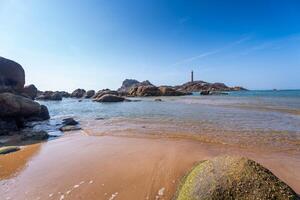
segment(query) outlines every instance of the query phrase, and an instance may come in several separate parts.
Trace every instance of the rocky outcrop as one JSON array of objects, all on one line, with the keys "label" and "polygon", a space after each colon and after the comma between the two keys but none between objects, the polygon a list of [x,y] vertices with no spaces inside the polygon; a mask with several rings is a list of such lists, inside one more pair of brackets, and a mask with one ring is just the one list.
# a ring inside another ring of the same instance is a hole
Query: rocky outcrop
[{"label": "rocky outcrop", "polygon": [[142,82],[140,82],[134,79],[125,79],[122,84],[121,88],[120,88],[117,90],[120,94],[127,95],[132,88],[142,86],[154,86],[151,82],[147,80]]},{"label": "rocky outcrop", "polygon": [[202,81],[195,81],[193,82],[188,82],[182,85],[176,86],[175,87],[176,90],[184,92],[193,92],[210,91],[235,91],[246,90],[245,88],[239,87],[229,87],[223,83],[210,83]]},{"label": "rocky outcrop", "polygon": [[24,88],[25,80],[25,74],[22,66],[15,62],[4,58],[0,57],[0,135],[5,135],[20,134],[20,130],[24,128],[26,123],[30,121],[41,121],[49,119],[49,114],[48,110],[46,106],[41,105],[33,100],[37,94],[37,88],[33,85],[29,85]]},{"label": "rocky outcrop", "polygon": [[84,98],[90,98],[94,96],[95,95],[95,91],[93,90],[88,90],[85,95]]},{"label": "rocky outcrop", "polygon": [[25,73],[21,65],[11,60],[1,57],[0,58],[0,92],[22,92],[25,82]]},{"label": "rocky outcrop", "polygon": [[81,98],[85,96],[86,91],[83,89],[77,89],[71,93],[71,97],[76,98]]},{"label": "rocky outcrop", "polygon": [[194,199],[194,200],[207,199],[211,200],[218,199],[298,199],[297,195],[291,188],[278,178],[270,171],[254,161],[246,158],[224,156],[222,157],[218,157],[211,160],[204,161],[199,164],[188,174],[179,190],[175,199],[179,200]]},{"label": "rocky outcrop", "polygon": [[122,97],[110,94],[106,94],[102,96],[101,97],[94,100],[94,101],[99,102],[122,102],[126,100],[126,101],[130,101]]},{"label": "rocky outcrop", "polygon": [[23,90],[23,93],[28,96],[32,99],[35,99],[37,97],[38,89],[34,86],[36,85],[30,84],[32,85],[25,86]]},{"label": "rocky outcrop", "polygon": [[44,92],[40,95],[35,98],[38,100],[49,100],[56,101],[60,101],[62,100],[62,96],[61,92],[55,91],[57,92],[50,91],[46,91]]}]

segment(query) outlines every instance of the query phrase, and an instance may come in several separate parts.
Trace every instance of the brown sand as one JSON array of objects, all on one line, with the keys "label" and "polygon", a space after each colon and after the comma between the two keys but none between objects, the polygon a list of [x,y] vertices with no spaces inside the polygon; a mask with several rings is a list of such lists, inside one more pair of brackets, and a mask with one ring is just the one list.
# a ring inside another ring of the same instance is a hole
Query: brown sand
[{"label": "brown sand", "polygon": [[[296,155],[276,152],[270,153],[251,150],[239,149],[222,145],[202,143],[194,140],[162,138],[157,139],[151,138],[134,138],[103,136],[89,136],[79,133],[69,135],[41,144],[38,151],[36,146],[29,146],[22,150],[0,158],[1,170],[10,168],[15,171],[15,175],[11,176],[12,172],[1,174],[0,187],[0,199],[61,199],[73,199],[105,200],[122,199],[128,200],[157,199],[172,199],[180,179],[190,170],[193,165],[199,161],[219,155],[230,154],[247,156],[259,162],[268,168],[276,175],[292,187],[296,192],[300,193],[300,156]],[[24,166],[24,162],[17,162],[19,156],[27,163],[20,172],[20,166]],[[30,154],[26,152],[35,152],[35,157]],[[7,159],[15,161],[7,164]]]}]

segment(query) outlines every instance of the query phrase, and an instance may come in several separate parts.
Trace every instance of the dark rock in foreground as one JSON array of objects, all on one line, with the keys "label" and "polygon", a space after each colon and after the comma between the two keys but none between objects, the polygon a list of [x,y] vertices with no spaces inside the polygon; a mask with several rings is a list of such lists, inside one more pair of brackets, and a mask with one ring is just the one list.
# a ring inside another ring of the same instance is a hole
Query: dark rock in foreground
[{"label": "dark rock in foreground", "polygon": [[6,154],[18,151],[20,150],[20,148],[16,146],[8,146],[4,147],[0,147],[0,154]]},{"label": "dark rock in foreground", "polygon": [[40,104],[28,98],[27,98],[17,95],[10,93],[1,93],[0,96],[0,117],[20,117],[18,118],[24,117],[28,117],[32,116],[37,115],[40,113],[40,108],[41,110]]},{"label": "dark rock in foreground", "polygon": [[130,101],[125,99],[125,98],[119,96],[108,94],[106,94],[102,96],[101,97],[94,100],[94,101],[99,102],[122,102],[126,100],[126,101]]},{"label": "dark rock in foreground", "polygon": [[22,92],[25,82],[25,73],[21,65],[11,60],[1,57],[0,58],[0,92]]},{"label": "dark rock in foreground", "polygon": [[263,200],[272,199],[299,199],[294,191],[287,185],[279,179],[270,171],[254,161],[246,158],[225,156],[223,157],[218,157],[214,159],[201,162],[189,173],[177,194],[176,200],[200,200],[205,199],[209,200],[226,199],[265,199]]},{"label": "dark rock in foreground", "polygon": [[21,139],[24,140],[36,140],[38,141],[43,140],[47,140],[49,138],[49,134],[45,131],[39,130],[41,131],[31,130],[25,130],[21,132]]},{"label": "dark rock in foreground", "polygon": [[30,84],[32,85],[25,86],[23,90],[23,94],[24,93],[32,99],[35,99],[37,97],[38,89],[34,86],[36,85]]}]

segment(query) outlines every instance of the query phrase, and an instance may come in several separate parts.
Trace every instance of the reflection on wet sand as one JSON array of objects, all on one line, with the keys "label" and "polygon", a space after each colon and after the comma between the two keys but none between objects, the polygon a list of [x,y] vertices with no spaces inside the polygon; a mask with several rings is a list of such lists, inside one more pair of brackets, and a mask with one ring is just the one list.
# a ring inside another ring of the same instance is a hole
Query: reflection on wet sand
[{"label": "reflection on wet sand", "polygon": [[24,169],[31,158],[39,152],[40,148],[40,144],[32,144],[34,145],[29,145],[24,147],[19,151],[5,155],[1,155],[0,158],[0,180],[7,179],[15,175]]},{"label": "reflection on wet sand", "polygon": [[253,149],[243,149],[220,144],[205,143],[188,139],[162,138],[144,138],[101,136],[89,136],[82,132],[77,132],[42,144],[43,147],[37,154],[17,176],[0,181],[0,197],[19,200],[28,199],[88,199],[92,200],[133,199],[171,199],[183,175],[187,173],[195,163],[220,155],[243,155],[258,161],[293,188],[296,192],[300,193],[300,176],[297,172],[300,167],[300,156],[283,152],[266,152]]}]

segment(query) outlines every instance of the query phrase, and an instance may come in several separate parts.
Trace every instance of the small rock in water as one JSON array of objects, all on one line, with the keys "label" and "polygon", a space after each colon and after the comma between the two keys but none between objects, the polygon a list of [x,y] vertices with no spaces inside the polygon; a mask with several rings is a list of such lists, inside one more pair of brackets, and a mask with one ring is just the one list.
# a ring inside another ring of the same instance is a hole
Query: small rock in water
[{"label": "small rock in water", "polygon": [[72,118],[66,118],[62,120],[64,122],[61,122],[65,125],[76,125],[79,123],[77,121]]},{"label": "small rock in water", "polygon": [[81,128],[77,126],[72,125],[68,125],[66,126],[62,126],[59,130],[63,132],[72,131],[81,130]]}]

